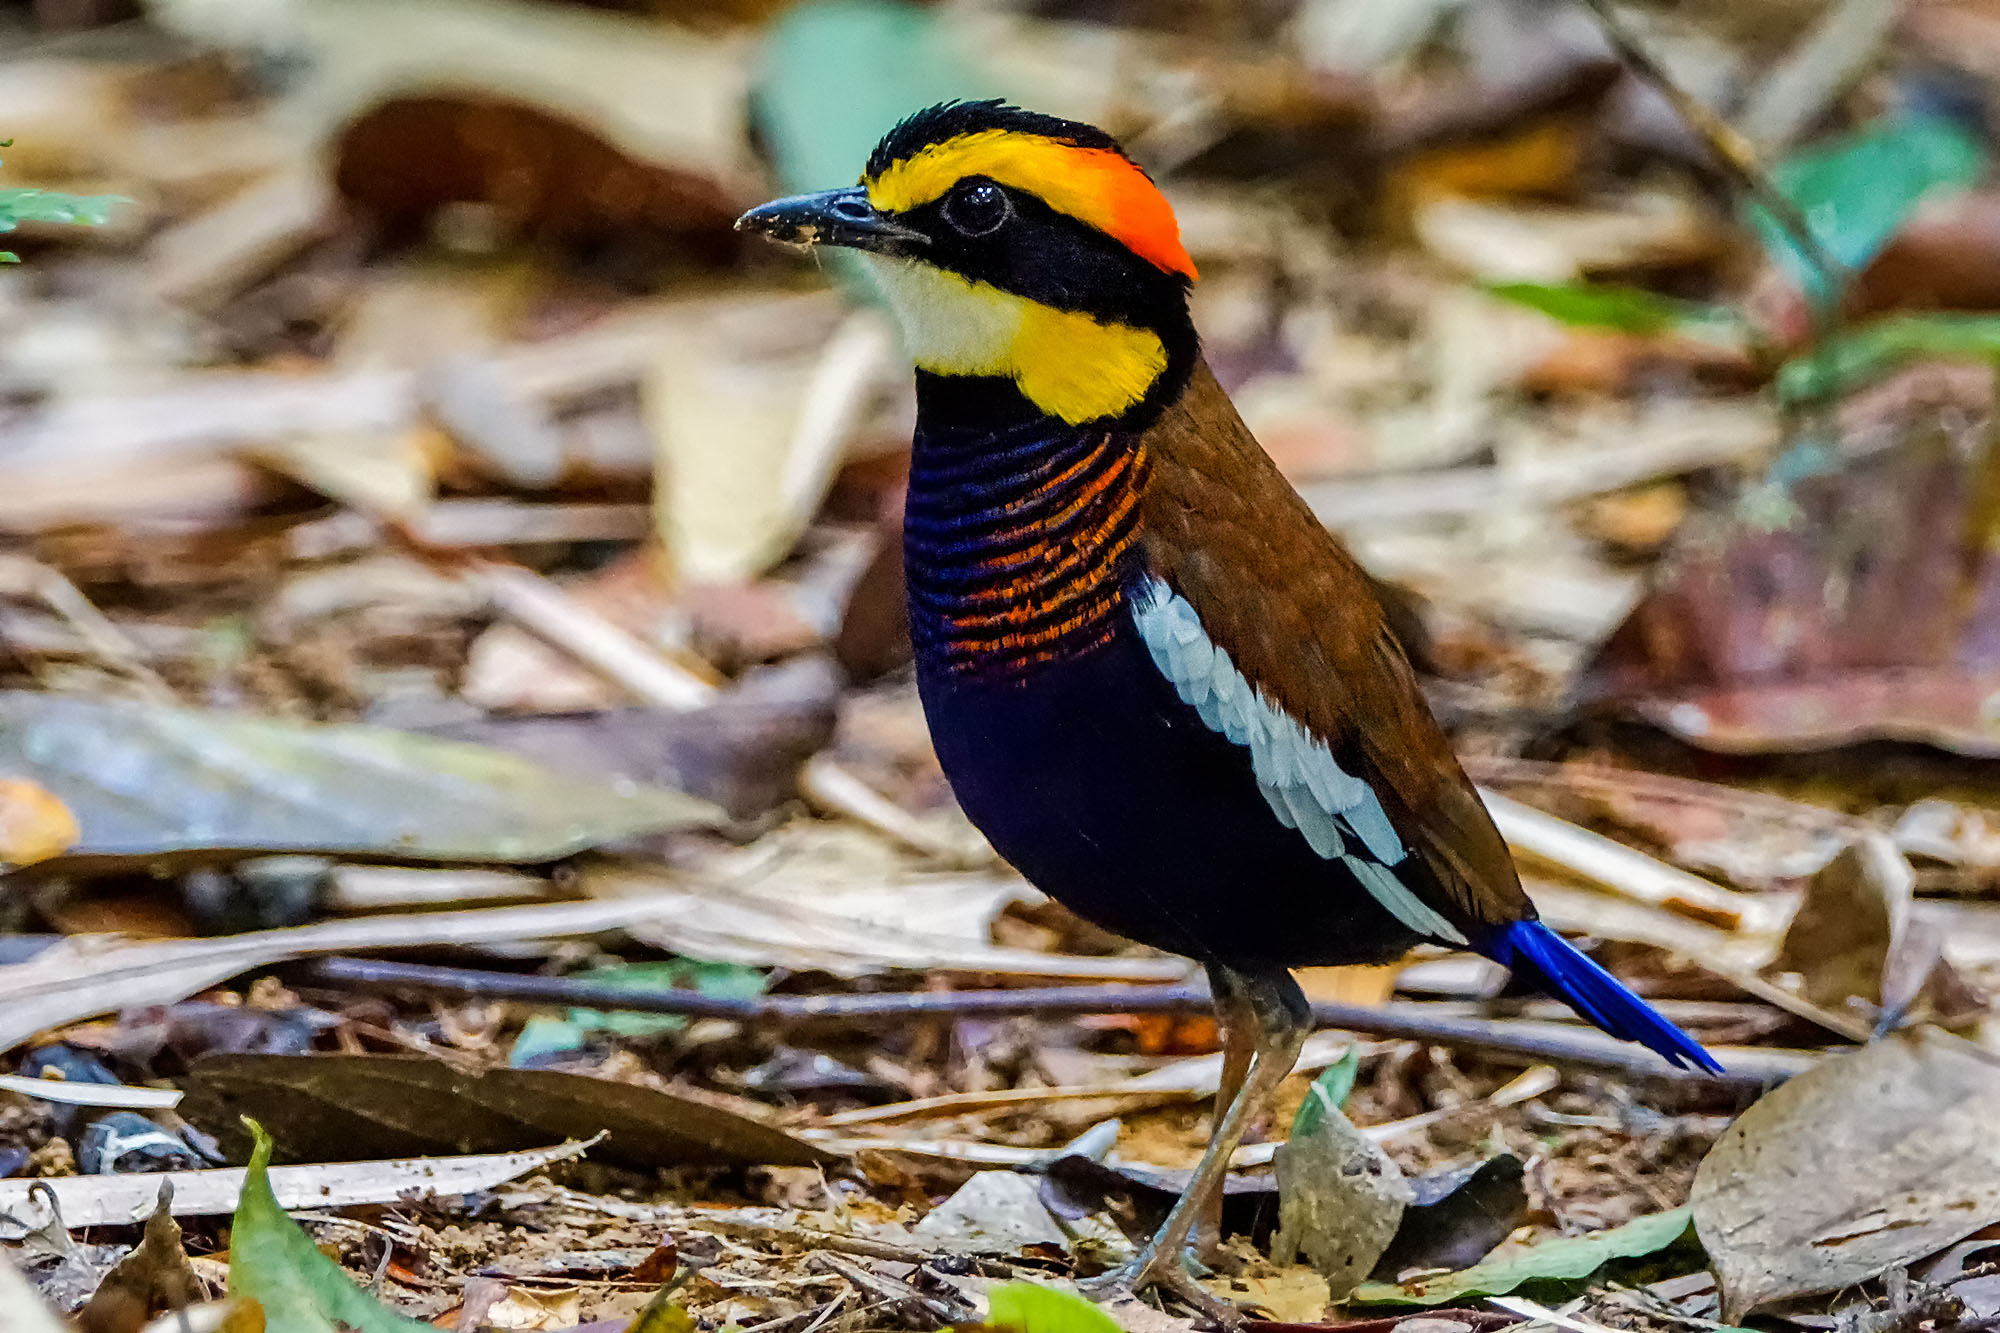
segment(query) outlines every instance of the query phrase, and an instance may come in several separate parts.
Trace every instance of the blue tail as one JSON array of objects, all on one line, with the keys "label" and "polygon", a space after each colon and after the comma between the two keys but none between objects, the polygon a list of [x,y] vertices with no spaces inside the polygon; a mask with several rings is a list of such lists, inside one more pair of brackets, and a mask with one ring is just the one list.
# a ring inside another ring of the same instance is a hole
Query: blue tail
[{"label": "blue tail", "polygon": [[1581,1016],[1613,1036],[1642,1044],[1679,1068],[1699,1068],[1719,1075],[1723,1068],[1697,1042],[1538,920],[1518,921],[1488,939],[1482,950],[1503,964],[1528,973],[1551,994],[1567,1003]]}]

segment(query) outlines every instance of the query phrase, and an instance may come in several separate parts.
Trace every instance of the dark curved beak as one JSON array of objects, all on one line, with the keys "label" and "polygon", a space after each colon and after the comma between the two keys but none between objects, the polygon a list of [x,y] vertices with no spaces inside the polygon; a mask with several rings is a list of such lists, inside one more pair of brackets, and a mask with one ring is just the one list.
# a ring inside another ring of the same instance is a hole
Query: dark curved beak
[{"label": "dark curved beak", "polygon": [[893,256],[905,256],[928,244],[927,237],[878,213],[868,201],[864,187],[858,186],[782,198],[749,210],[735,222],[736,230],[758,232],[780,243],[805,247],[831,245]]}]

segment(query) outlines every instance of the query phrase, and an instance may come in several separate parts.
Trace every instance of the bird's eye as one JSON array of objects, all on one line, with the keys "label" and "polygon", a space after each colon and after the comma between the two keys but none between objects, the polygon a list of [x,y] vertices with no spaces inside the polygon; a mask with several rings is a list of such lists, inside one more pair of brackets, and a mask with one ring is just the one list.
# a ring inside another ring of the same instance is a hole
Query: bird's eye
[{"label": "bird's eye", "polygon": [[985,236],[997,230],[1010,216],[1011,206],[1005,191],[990,181],[970,181],[958,185],[946,199],[943,210],[944,219],[956,230],[965,236]]}]

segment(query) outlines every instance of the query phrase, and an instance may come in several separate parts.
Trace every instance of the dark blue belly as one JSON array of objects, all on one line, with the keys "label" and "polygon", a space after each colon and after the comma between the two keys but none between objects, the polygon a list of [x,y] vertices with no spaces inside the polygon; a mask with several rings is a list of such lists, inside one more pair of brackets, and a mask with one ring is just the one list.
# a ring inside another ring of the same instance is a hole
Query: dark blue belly
[{"label": "dark blue belly", "polygon": [[1004,857],[1049,895],[1109,930],[1162,949],[1243,966],[1339,964],[1387,960],[1407,950],[1418,938],[1380,906],[1339,863],[1319,859],[1302,836],[1278,822],[1256,786],[1247,750],[1210,731],[1172,691],[1129,624],[1101,646],[1006,679],[955,672],[919,653],[919,685],[940,761],[964,809]]}]

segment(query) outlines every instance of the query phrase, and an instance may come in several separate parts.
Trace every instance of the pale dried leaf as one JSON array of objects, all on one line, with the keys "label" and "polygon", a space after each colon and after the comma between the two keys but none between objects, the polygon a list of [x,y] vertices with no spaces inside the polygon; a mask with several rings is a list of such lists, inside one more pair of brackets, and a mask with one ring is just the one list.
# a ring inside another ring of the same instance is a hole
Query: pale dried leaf
[{"label": "pale dried leaf", "polygon": [[620,789],[580,782],[499,751],[370,726],[296,724],[187,709],[27,692],[0,693],[0,766],[31,776],[76,812],[82,835],[68,858],[154,858],[171,853],[328,851],[424,860],[545,862],[609,840],[715,822],[720,812],[693,798],[661,788]]},{"label": "pale dried leaf", "polygon": [[1887,1037],[1850,1054],[1827,1060],[1768,1094],[1726,1130],[1697,1172],[1691,1200],[1697,1229],[1714,1265],[1723,1291],[1722,1319],[1729,1324],[1776,1300],[1844,1289],[1943,1248],[2000,1218],[2000,1139],[1992,1131],[1992,1107],[2000,1102],[2000,1059],[1948,1034],[1922,1027]]},{"label": "pale dried leaf", "polygon": [[[1409,1185],[1394,1161],[1334,1105],[1323,1100],[1317,1120],[1309,1124],[1309,1101],[1291,1138],[1276,1155],[1280,1203],[1280,1231],[1273,1244],[1273,1257],[1284,1263],[1301,1254],[1328,1283],[1330,1299],[1342,1300],[1368,1276],[1393,1239],[1412,1196]],[[1317,1082],[1308,1097],[1322,1095]]]},{"label": "pale dried leaf", "polygon": [[[538,1169],[580,1155],[586,1145],[568,1144],[532,1152],[274,1167],[269,1178],[280,1205],[290,1210],[335,1208],[398,1201],[406,1195],[458,1195],[489,1189]],[[162,1182],[172,1183],[174,1217],[225,1215],[235,1211],[247,1173],[239,1167],[213,1170],[129,1175],[78,1176],[40,1181],[0,1179],[0,1239],[18,1240],[47,1220],[45,1207],[31,1195],[31,1186],[45,1185],[53,1191],[65,1225],[72,1227],[133,1225],[152,1215]],[[17,1304],[10,1299],[0,1299],[0,1311]],[[0,1331],[13,1333],[2,1321]]]},{"label": "pale dried leaf", "polygon": [[1047,1246],[1066,1251],[1067,1239],[1049,1208],[1042,1202],[1038,1178],[1011,1171],[992,1170],[979,1172],[912,1228],[912,1235],[926,1244],[952,1253],[1015,1256],[1031,1246]]}]

